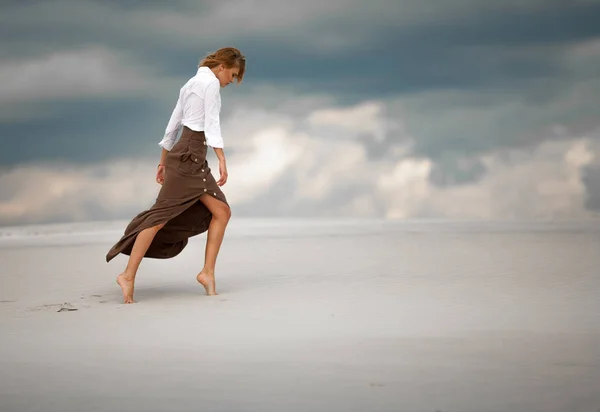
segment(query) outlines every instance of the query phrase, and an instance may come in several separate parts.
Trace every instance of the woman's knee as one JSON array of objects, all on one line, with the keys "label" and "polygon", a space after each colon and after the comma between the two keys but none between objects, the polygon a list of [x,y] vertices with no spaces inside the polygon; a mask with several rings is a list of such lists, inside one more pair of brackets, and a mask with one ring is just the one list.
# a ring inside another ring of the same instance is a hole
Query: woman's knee
[{"label": "woman's knee", "polygon": [[231,216],[231,210],[228,204],[220,200],[208,195],[200,196],[200,200],[206,207],[210,211],[214,218],[222,220],[229,220]]},{"label": "woman's knee", "polygon": [[231,209],[228,205],[224,205],[223,211],[224,215],[224,218],[228,220],[231,218],[231,213],[232,215]]},{"label": "woman's knee", "polygon": [[217,219],[226,220],[226,221],[230,219],[231,217],[231,210],[229,206],[225,204],[223,204],[218,207],[213,213]]}]

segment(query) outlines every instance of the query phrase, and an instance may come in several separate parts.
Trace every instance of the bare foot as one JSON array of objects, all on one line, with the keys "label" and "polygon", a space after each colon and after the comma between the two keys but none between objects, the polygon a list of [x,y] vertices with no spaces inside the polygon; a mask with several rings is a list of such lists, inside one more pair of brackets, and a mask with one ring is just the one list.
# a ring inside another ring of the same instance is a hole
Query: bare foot
[{"label": "bare foot", "polygon": [[201,272],[201,273],[197,275],[197,281],[204,286],[204,287],[206,291],[207,295],[218,295],[215,290],[215,279],[214,274],[209,273],[205,272]]},{"label": "bare foot", "polygon": [[125,273],[121,273],[117,278],[117,284],[122,288],[123,298],[123,303],[127,304],[136,303],[133,299],[134,287],[134,279],[127,277]]}]

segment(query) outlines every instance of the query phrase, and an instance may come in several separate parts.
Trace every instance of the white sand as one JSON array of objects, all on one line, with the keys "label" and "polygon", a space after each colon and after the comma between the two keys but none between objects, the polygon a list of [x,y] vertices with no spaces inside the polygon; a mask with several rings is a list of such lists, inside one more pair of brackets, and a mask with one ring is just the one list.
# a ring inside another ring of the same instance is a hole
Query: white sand
[{"label": "white sand", "polygon": [[[551,412],[600,410],[600,224],[535,224],[361,223],[244,221],[233,219],[218,264],[217,297],[206,297],[194,278],[202,263],[205,236],[196,237],[179,257],[167,261],[144,260],[137,279],[135,305],[122,305],[114,279],[127,260],[123,255],[106,265],[104,255],[123,229],[124,222],[0,229],[0,411],[394,411]],[[79,310],[58,312],[62,306]]]}]

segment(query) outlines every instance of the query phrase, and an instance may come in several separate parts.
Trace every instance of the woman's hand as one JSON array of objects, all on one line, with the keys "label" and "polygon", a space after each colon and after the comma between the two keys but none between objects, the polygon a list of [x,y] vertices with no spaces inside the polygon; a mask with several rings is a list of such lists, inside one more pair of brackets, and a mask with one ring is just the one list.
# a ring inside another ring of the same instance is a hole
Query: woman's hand
[{"label": "woman's hand", "polygon": [[165,167],[163,164],[159,164],[157,169],[156,178],[156,182],[162,185],[164,182]]},{"label": "woman's hand", "polygon": [[225,160],[224,159],[219,161],[219,166],[220,178],[217,182],[218,186],[223,186],[227,181],[228,176],[226,164]]}]

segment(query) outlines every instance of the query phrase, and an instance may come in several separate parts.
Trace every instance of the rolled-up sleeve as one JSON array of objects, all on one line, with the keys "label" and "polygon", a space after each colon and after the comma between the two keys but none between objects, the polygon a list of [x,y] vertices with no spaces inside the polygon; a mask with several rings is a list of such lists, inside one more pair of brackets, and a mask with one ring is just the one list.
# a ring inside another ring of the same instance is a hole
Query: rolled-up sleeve
[{"label": "rolled-up sleeve", "polygon": [[180,94],[167,126],[165,132],[163,139],[159,143],[160,146],[169,151],[172,149],[175,144],[178,134],[180,128],[182,123],[183,113],[182,93],[180,90]]},{"label": "rolled-up sleeve", "polygon": [[204,98],[205,100],[205,125],[204,129],[208,145],[214,148],[223,148],[224,145],[221,133],[220,120],[220,110],[221,106],[220,91],[220,86],[219,81],[215,79],[216,80],[212,82],[207,86]]}]

